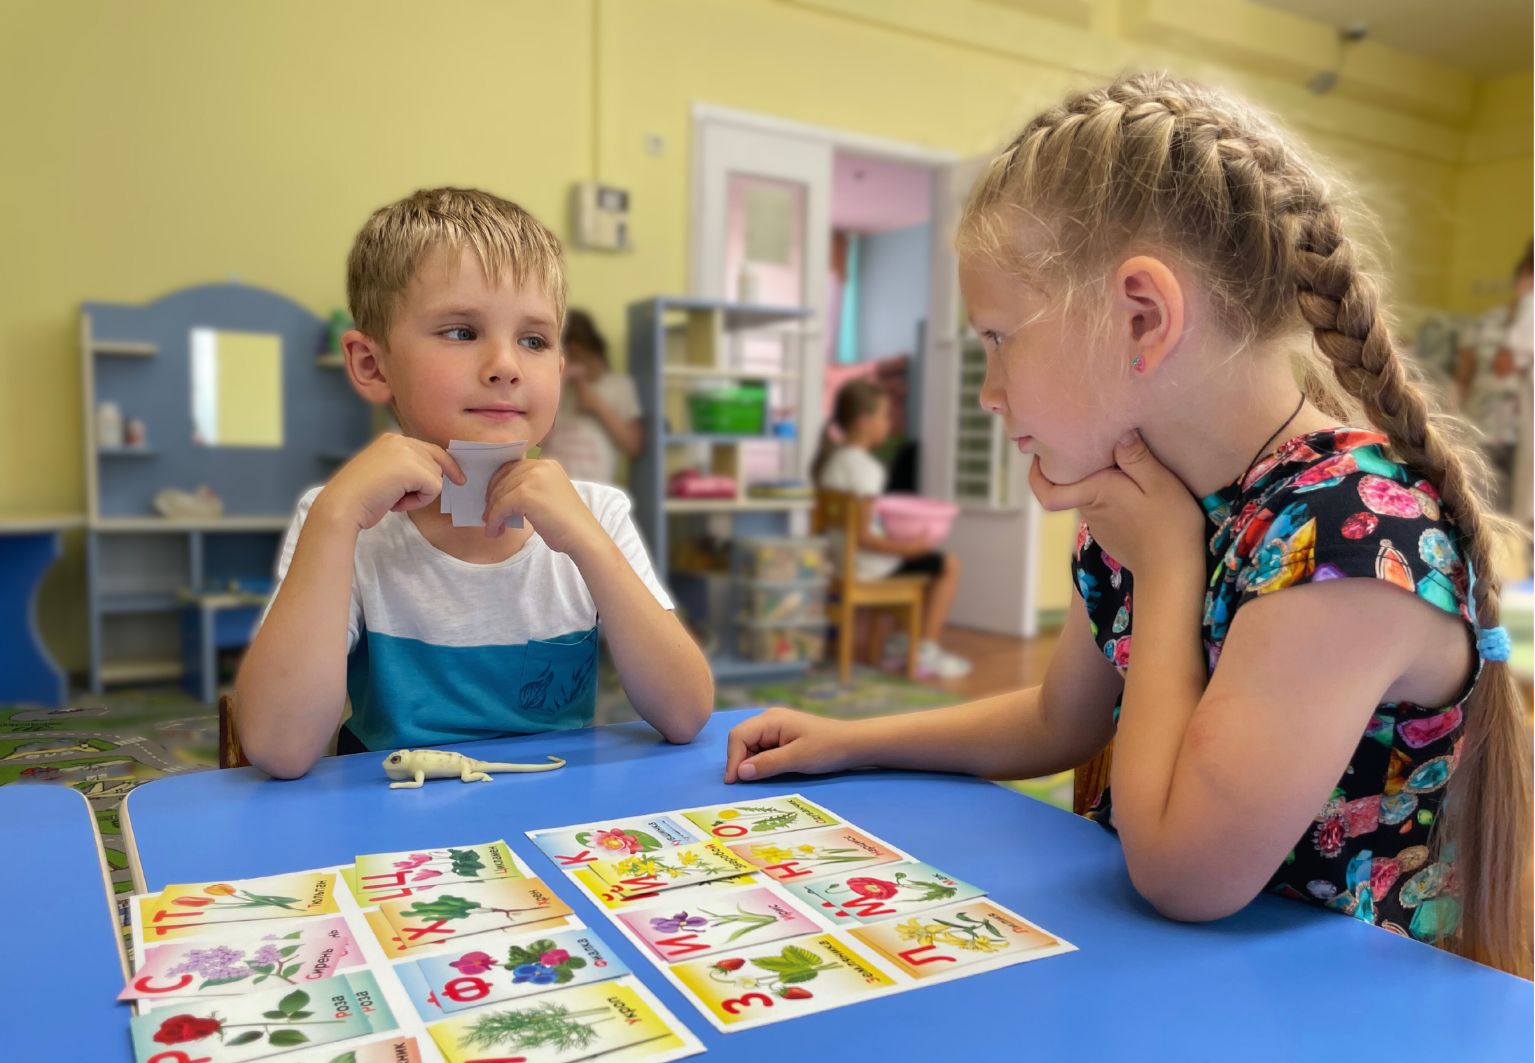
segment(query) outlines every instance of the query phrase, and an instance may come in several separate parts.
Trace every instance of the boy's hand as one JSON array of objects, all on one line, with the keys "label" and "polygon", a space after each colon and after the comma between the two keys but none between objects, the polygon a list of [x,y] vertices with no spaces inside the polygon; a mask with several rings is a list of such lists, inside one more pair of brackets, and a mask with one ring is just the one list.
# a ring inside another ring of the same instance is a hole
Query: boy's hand
[{"label": "boy's hand", "polygon": [[504,532],[507,520],[519,514],[528,520],[552,550],[568,554],[607,534],[579,495],[562,467],[553,459],[523,459],[503,465],[492,477],[487,489],[487,503],[484,515],[486,537],[497,538]]},{"label": "boy's hand", "polygon": [[849,738],[854,725],[851,721],[828,719],[785,708],[772,708],[737,725],[728,735],[724,782],[729,783],[764,779],[787,772],[822,773],[841,770],[852,765],[854,756]]},{"label": "boy's hand", "polygon": [[354,522],[359,531],[373,528],[389,511],[405,512],[423,507],[439,496],[444,474],[456,484],[465,483],[465,475],[455,459],[442,448],[425,441],[393,433],[387,433],[377,438],[342,467],[317,497],[315,505],[340,518]]}]

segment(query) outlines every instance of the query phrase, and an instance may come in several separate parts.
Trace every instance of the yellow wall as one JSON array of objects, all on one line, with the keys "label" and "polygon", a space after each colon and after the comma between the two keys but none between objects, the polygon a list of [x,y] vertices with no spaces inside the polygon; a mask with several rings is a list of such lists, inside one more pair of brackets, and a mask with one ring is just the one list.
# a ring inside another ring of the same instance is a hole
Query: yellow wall
[{"label": "yellow wall", "polygon": [[[447,182],[487,186],[512,196],[563,231],[569,183],[595,176],[633,191],[633,254],[570,254],[571,295],[619,334],[626,301],[686,287],[690,104],[703,101],[969,154],[985,151],[1059,92],[1134,65],[1159,65],[1230,84],[1284,115],[1358,186],[1380,216],[1394,288],[1413,306],[1443,305],[1456,279],[1509,256],[1497,239],[1456,232],[1457,213],[1473,203],[1489,218],[1521,210],[1521,233],[1529,232],[1527,136],[1522,191],[1502,160],[1462,164],[1474,115],[1497,127],[1518,87],[1483,91],[1458,72],[1373,45],[1362,53],[1355,85],[1320,99],[1299,87],[1329,53],[1316,25],[1238,0],[1177,4],[1156,0],[762,0],[352,0],[259,2],[28,0],[12,4],[0,54],[6,164],[0,171],[0,379],[0,514],[84,508],[75,311],[83,299],[136,301],[229,275],[288,294],[322,315],[343,302],[342,260],[352,234],[371,208],[419,186]],[[46,624],[67,666],[80,665],[78,553],[50,581]],[[1068,592],[1063,564],[1050,563],[1042,577],[1042,605],[1064,607]],[[1054,562],[1069,548],[1069,519],[1052,520],[1046,552]],[[663,138],[661,155],[646,153],[647,134]]]},{"label": "yellow wall", "polygon": [[1532,122],[1535,118],[1531,95],[1535,90],[1530,71],[1486,81],[1479,87],[1473,116],[1467,134],[1464,164],[1457,173],[1455,200],[1455,241],[1448,305],[1456,311],[1481,311],[1506,301],[1510,297],[1512,270],[1532,235],[1532,190],[1535,186],[1535,169],[1532,165]]}]

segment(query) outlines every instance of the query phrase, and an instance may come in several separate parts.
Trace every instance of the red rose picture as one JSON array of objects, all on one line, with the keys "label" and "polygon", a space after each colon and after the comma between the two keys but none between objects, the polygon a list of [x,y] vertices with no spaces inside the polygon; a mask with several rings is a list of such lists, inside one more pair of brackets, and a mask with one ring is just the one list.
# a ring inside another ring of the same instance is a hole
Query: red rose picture
[{"label": "red rose picture", "polygon": [[211,1018],[201,1018],[188,1014],[183,1014],[166,1019],[159,1029],[153,1036],[153,1040],[161,1044],[174,1045],[202,1039],[220,1031],[222,1024],[219,1020]]}]

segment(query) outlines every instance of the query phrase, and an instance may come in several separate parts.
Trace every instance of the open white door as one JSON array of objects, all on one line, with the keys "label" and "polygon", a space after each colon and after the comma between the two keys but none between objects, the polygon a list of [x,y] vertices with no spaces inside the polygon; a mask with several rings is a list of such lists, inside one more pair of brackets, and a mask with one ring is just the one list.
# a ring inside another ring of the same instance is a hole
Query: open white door
[{"label": "open white door", "polygon": [[[805,306],[813,313],[802,325],[808,351],[818,341],[825,320],[834,150],[828,141],[770,127],[772,122],[699,108],[695,109],[691,279],[691,294],[699,297],[771,305]],[[807,461],[820,432],[823,358],[802,357],[795,398],[803,459]]]},{"label": "open white door", "polygon": [[969,332],[959,291],[954,237],[966,197],[988,159],[974,157],[937,171],[935,193],[929,325],[923,363],[922,482],[927,493],[957,501],[961,508],[946,548],[962,559],[960,584],[950,619],[955,625],[1018,637],[1033,637],[1038,631],[1037,581],[1041,510],[1027,484],[1028,463],[1008,441],[1001,422],[980,410],[977,399],[985,362],[977,339]]}]

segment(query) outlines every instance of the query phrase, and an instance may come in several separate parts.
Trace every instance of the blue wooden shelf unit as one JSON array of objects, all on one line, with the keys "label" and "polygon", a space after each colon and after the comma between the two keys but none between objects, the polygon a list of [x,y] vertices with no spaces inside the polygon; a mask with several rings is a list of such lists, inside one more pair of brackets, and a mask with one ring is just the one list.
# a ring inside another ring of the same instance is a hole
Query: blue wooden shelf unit
[{"label": "blue wooden shelf unit", "polygon": [[[760,498],[747,495],[747,479],[763,464],[775,464],[777,478],[804,477],[811,451],[798,433],[782,437],[769,432],[775,416],[802,424],[803,379],[808,340],[803,327],[812,310],[795,306],[766,306],[702,299],[655,297],[631,303],[628,308],[629,367],[640,393],[647,447],[630,468],[636,521],[683,613],[715,643],[709,662],[719,682],[765,679],[805,670],[805,662],[762,662],[743,659],[735,651],[735,617],[738,611],[735,581],[724,573],[701,573],[671,564],[671,543],[724,528],[732,540],[757,536],[782,536],[802,531],[810,501],[804,498]],[[764,431],[758,435],[693,432],[686,400],[690,390],[761,382],[765,387]],[[667,480],[676,470],[690,467],[728,476],[736,481],[736,496],[722,499],[667,498]]]},{"label": "blue wooden shelf unit", "polygon": [[[245,645],[261,610],[261,591],[269,589],[281,540],[299,495],[331,474],[337,461],[368,442],[371,422],[369,408],[353,393],[335,358],[321,358],[327,342],[327,322],[283,295],[241,284],[217,284],[187,288],[141,305],[89,302],[81,308],[81,345],[87,508],[89,686],[97,694],[108,684],[177,680],[207,701],[217,697],[217,650]],[[192,332],[199,329],[277,336],[280,343],[281,444],[277,446],[219,446],[193,443]],[[157,514],[152,500],[164,487],[192,491],[203,484],[223,499],[222,517],[173,520]],[[143,420],[148,440],[143,446],[100,446],[96,411],[102,402],[117,403],[123,417]]]}]

